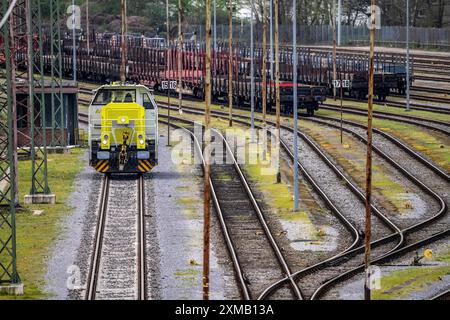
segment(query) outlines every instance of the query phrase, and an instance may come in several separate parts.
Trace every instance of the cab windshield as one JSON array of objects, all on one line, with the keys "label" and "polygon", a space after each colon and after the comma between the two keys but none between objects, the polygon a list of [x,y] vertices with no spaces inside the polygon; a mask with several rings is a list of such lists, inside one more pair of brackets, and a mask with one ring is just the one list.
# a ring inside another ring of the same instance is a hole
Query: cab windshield
[{"label": "cab windshield", "polygon": [[97,93],[93,102],[93,104],[100,105],[104,105],[108,104],[112,102],[117,103],[127,103],[136,102],[136,90],[120,89],[100,89]]}]

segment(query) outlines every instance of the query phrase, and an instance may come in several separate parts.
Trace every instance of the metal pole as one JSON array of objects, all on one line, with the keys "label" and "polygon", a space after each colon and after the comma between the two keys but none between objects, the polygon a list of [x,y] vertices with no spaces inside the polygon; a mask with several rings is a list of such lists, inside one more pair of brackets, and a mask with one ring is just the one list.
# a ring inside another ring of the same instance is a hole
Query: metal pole
[{"label": "metal pole", "polygon": [[167,40],[166,49],[166,71],[167,89],[168,115],[167,136],[167,146],[170,146],[170,112],[171,108],[169,87],[170,77],[171,58],[170,49],[170,31],[169,10],[169,0],[166,0],[166,42]]},{"label": "metal pole", "polygon": [[88,57],[90,54],[90,37],[89,20],[89,0],[86,0],[86,26],[87,44],[87,51]]},{"label": "metal pole", "polygon": [[341,27],[342,21],[341,23],[342,9],[342,0],[338,0],[338,10],[337,27],[337,32],[338,30],[337,37],[337,45],[340,46],[341,46]]},{"label": "metal pole", "polygon": [[72,0],[72,34],[73,40],[72,38],[72,43],[73,49],[72,47],[73,55],[72,54],[73,62],[73,79],[75,83],[77,80],[77,72],[76,49],[76,38],[75,40],[76,34],[76,17],[75,4],[75,0]]},{"label": "metal pole", "polygon": [[410,33],[409,35],[410,30],[409,5],[410,7],[409,0],[407,0],[406,3],[406,111],[410,111],[410,48],[409,43],[410,39]]},{"label": "metal pole", "polygon": [[216,13],[217,15],[216,8],[216,1],[218,0],[213,0],[213,43],[214,53],[217,54],[217,20]]},{"label": "metal pole", "polygon": [[368,115],[367,138],[366,172],[366,184],[365,191],[366,195],[365,206],[365,253],[364,257],[365,267],[365,279],[364,294],[365,300],[371,300],[370,279],[370,267],[371,237],[371,202],[372,180],[372,119],[373,105],[374,83],[374,56],[376,16],[375,4],[375,0],[371,0],[371,16],[370,43],[369,66],[369,76],[368,99]]},{"label": "metal pole", "polygon": [[[2,252],[2,259],[0,259],[0,283],[5,283],[20,284],[20,278],[17,271],[16,238],[16,225],[17,185],[16,177],[17,175],[17,160],[16,133],[17,131],[15,127],[17,122],[15,117],[16,103],[16,97],[15,84],[16,80],[15,71],[16,66],[14,56],[14,40],[13,13],[11,13],[0,30],[4,45],[0,48],[5,59],[4,63],[4,68],[0,68],[0,91],[5,98],[0,101],[0,111],[2,115],[0,130],[2,138],[0,141],[0,148],[2,151],[2,157],[0,157],[0,163],[3,173],[1,179],[3,186],[0,190],[0,223],[1,227],[0,238],[0,252]],[[2,1],[1,7],[2,15],[4,16],[11,1]]]},{"label": "metal pole", "polygon": [[183,42],[182,25],[182,7],[181,0],[178,0],[178,69],[178,89],[179,93],[178,102],[178,110],[181,115],[182,111],[182,104],[183,96],[182,91],[183,87],[182,82],[182,75],[183,71],[182,60]]},{"label": "metal pole", "polygon": [[266,49],[267,43],[267,11],[266,0],[263,0],[262,4],[263,6],[263,37],[262,42],[263,40],[262,49],[262,96],[261,98],[262,102],[263,120],[263,125],[265,128],[266,124],[266,119],[267,97],[267,76],[266,71],[267,67],[266,63],[267,57],[267,53]]},{"label": "metal pole", "polygon": [[294,210],[296,213],[299,209],[299,193],[298,189],[299,185],[298,178],[298,165],[297,167],[298,159],[298,113],[297,102],[298,98],[297,94],[298,86],[297,81],[298,83],[297,56],[297,6],[296,4],[297,0],[293,0],[293,100],[294,130],[294,141],[293,145],[294,161]]},{"label": "metal pole", "polygon": [[340,88],[340,137],[341,145],[343,142],[343,85],[342,76],[340,76],[341,85]]},{"label": "metal pole", "polygon": [[273,84],[274,77],[273,73],[274,69],[274,63],[273,40],[273,0],[270,0],[270,75],[271,81]]},{"label": "metal pole", "polygon": [[335,102],[336,100],[336,90],[337,70],[337,63],[336,59],[337,54],[336,43],[336,15],[335,0],[333,0],[332,11],[333,11],[332,15],[332,19],[333,39],[333,95]]},{"label": "metal pole", "polygon": [[121,59],[120,78],[122,83],[126,83],[127,67],[128,58],[127,55],[128,46],[127,31],[127,0],[121,0],[121,34],[122,32],[121,39],[122,39],[121,44]]},{"label": "metal pole", "polygon": [[232,17],[233,13],[232,0],[229,0],[229,48],[228,52],[229,56],[228,75],[228,93],[229,115],[229,126],[232,127],[233,123],[232,114],[233,116],[233,47],[232,43],[233,37],[233,24]]},{"label": "metal pole", "polygon": [[[280,89],[279,91],[280,85],[280,79],[279,56],[279,23],[278,18],[279,0],[274,0],[274,8],[275,22],[274,20],[275,25],[274,29],[275,45],[275,74],[276,106],[276,124],[277,134],[280,138]],[[277,183],[281,183],[281,176],[280,163],[278,160],[277,171],[277,178],[276,176]]]},{"label": "metal pole", "polygon": [[251,141],[253,144],[254,140],[254,103],[255,90],[254,73],[254,49],[253,28],[254,13],[253,10],[253,1],[255,0],[251,0],[251,8],[250,29],[250,43],[251,41],[250,48],[250,66],[251,88]]},{"label": "metal pole", "polygon": [[203,238],[204,242],[203,253],[203,300],[209,300],[209,282],[210,236],[210,207],[211,201],[210,178],[210,153],[209,146],[211,138],[210,135],[210,114],[211,92],[211,0],[206,0],[206,63],[205,86],[205,146],[204,155],[205,159],[204,180],[204,223]]}]

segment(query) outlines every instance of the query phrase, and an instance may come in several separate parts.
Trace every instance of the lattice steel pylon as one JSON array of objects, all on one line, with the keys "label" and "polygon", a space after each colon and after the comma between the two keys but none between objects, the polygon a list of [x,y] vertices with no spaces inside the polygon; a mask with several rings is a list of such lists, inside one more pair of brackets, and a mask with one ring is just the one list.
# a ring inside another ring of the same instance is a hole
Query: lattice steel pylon
[{"label": "lattice steel pylon", "polygon": [[[64,111],[62,88],[63,90],[62,69],[61,32],[60,19],[60,9],[59,0],[50,0],[50,43],[51,67],[52,88],[51,93],[51,112],[52,116],[51,123],[51,147],[59,146],[64,147],[66,146],[65,140]],[[60,136],[56,135],[59,130]]]},{"label": "lattice steel pylon", "polygon": [[47,168],[47,149],[45,99],[44,88],[45,90],[44,75],[43,48],[41,13],[41,4],[40,0],[25,0],[27,17],[27,46],[28,68],[28,95],[30,140],[31,160],[31,171],[32,177],[30,195],[33,196],[41,194],[47,195],[51,193],[48,183]]},{"label": "lattice steel pylon", "polygon": [[[0,68],[0,179],[0,285],[15,284],[20,284],[20,278],[17,271],[16,254],[15,210],[17,198],[17,158],[16,137],[15,96],[14,85],[15,77],[14,54],[11,54],[11,47],[14,47],[14,40],[10,34],[12,17],[5,24],[0,32],[3,41],[3,45],[0,50],[0,59],[4,60],[4,68]],[[6,12],[10,1],[2,1],[1,7],[2,17]]]}]

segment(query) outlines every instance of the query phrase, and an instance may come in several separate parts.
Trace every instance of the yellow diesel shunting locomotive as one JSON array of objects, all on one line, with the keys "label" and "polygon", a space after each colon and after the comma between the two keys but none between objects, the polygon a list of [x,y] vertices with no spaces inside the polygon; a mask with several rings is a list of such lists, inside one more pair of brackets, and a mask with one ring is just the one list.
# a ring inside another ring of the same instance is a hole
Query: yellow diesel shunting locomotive
[{"label": "yellow diesel shunting locomotive", "polygon": [[132,84],[114,83],[110,85],[104,85],[97,89],[89,108],[89,131],[90,165],[102,173],[149,173],[158,162],[158,155],[157,151],[158,145],[158,108],[153,96],[146,86]]}]

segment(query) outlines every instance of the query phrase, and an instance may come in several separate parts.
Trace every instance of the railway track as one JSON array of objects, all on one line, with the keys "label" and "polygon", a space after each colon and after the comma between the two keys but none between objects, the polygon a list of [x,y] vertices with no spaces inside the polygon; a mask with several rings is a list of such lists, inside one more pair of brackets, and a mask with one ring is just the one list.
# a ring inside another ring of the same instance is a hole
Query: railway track
[{"label": "railway track", "polygon": [[[147,300],[146,271],[145,228],[144,180],[141,175],[137,178],[113,179],[108,176],[104,176],[94,242],[94,249],[89,269],[85,300],[118,299]],[[131,192],[128,198],[124,196],[126,191]],[[133,185],[137,190],[133,193]],[[130,210],[133,206],[135,210]]]},{"label": "railway track", "polygon": [[[410,105],[411,109],[416,110],[432,112],[442,114],[450,114],[450,107],[443,107],[428,105],[420,104],[412,102]],[[405,109],[407,104],[404,102],[393,101],[389,101],[384,103],[385,106],[390,107]],[[85,105],[89,105],[91,101],[83,98],[78,98],[80,103]],[[85,94],[91,94],[91,91],[83,90],[80,89],[80,93]],[[345,100],[361,102],[355,99],[348,98]],[[426,101],[432,101],[425,97],[420,99]],[[445,102],[450,104],[450,100]],[[398,97],[404,97],[399,95]],[[396,95],[393,96],[397,97]]]},{"label": "railway track", "polygon": [[[437,240],[450,234],[450,230],[447,223],[440,225],[440,229],[430,235],[430,231],[423,232],[423,229],[443,217],[447,211],[447,204],[443,199],[419,180],[410,174],[399,165],[397,163],[397,169],[408,175],[410,179],[414,180],[428,193],[434,197],[436,201],[440,203],[440,208],[434,215],[424,220],[404,228],[401,232],[408,236],[408,243],[403,246],[398,246],[392,250],[380,255],[375,255],[374,263],[382,263],[391,260],[426,244]],[[320,298],[322,296],[333,287],[347,279],[356,275],[363,270],[363,265],[355,266],[350,264],[348,268],[336,276],[332,277],[321,285],[311,296],[312,299]],[[297,278],[313,274],[313,278],[317,276],[317,269],[323,270],[326,267],[334,266],[337,263],[342,265],[342,261],[346,262],[359,251],[361,252],[363,248],[359,247],[349,251],[342,255],[314,265],[292,275]],[[269,287],[259,298],[266,298],[276,290],[275,287]],[[373,243],[374,246],[378,244],[392,239],[395,235],[393,234]],[[395,164],[396,162],[391,159],[384,153],[386,159]],[[277,286],[285,280],[285,279],[273,285]],[[435,168],[431,171],[439,172],[438,168]],[[375,152],[382,153],[381,151],[375,148]],[[237,118],[247,118],[244,116],[237,116]],[[218,114],[221,112],[213,112]]]},{"label": "railway track", "polygon": [[[441,238],[449,234],[449,230],[444,228],[439,232],[437,232],[431,236],[425,232],[425,236],[417,238],[416,242],[412,237],[406,246],[393,248],[395,249],[376,256],[375,263],[381,263],[390,259],[393,259],[407,252],[423,245]],[[325,283],[315,292],[311,296],[311,298],[316,298],[320,297],[332,287],[341,282],[349,277],[354,275],[361,271],[361,266],[357,267],[347,268],[344,272]],[[292,275],[296,278],[305,275],[310,274],[318,268],[322,268],[331,264],[334,265],[336,262],[348,260],[351,255],[355,255],[355,251],[362,249],[360,247],[337,256],[325,261],[306,269],[299,273],[295,273]],[[406,234],[410,234],[418,230],[420,230],[430,223],[436,220],[446,213],[446,206],[445,202],[441,202],[440,212],[429,219],[426,220],[409,227],[402,230]],[[273,287],[270,287],[260,295],[259,298],[266,298],[276,291]],[[443,178],[448,178],[448,174],[439,169],[433,168],[432,170],[434,171]],[[274,284],[277,287],[285,283],[288,278],[284,278]],[[388,241],[393,240],[394,235],[393,234],[386,237],[381,241]],[[431,163],[422,157],[419,161],[428,165]],[[418,154],[409,149],[408,152],[414,156]],[[374,245],[383,244],[379,242],[375,242]],[[245,118],[245,116],[236,116],[239,118]],[[403,149],[408,149],[404,144]],[[186,107],[183,109],[187,110],[190,109]]]},{"label": "railway track", "polygon": [[430,298],[430,300],[450,300],[450,289],[447,290],[436,295]]},{"label": "railway track", "polygon": [[[427,119],[420,117],[408,115],[400,115],[394,114],[387,112],[377,111],[373,111],[374,118],[386,119],[387,120],[397,121],[405,123],[419,126],[442,133],[446,135],[450,135],[450,126],[447,122],[436,120],[431,119]],[[343,106],[343,111],[346,113],[364,116],[367,116],[367,112],[361,109],[355,107],[347,106]],[[320,106],[320,108],[335,111],[340,111],[340,107],[325,103]],[[91,102],[83,98],[78,100],[84,104],[88,104]]]},{"label": "railway track", "polygon": [[[235,268],[242,297],[246,299],[255,299],[263,288],[272,280],[290,276],[292,273],[286,261],[283,253],[269,227],[265,217],[251,189],[247,180],[235,158],[230,145],[220,132],[213,130],[215,137],[221,140],[225,147],[225,154],[218,155],[232,160],[233,164],[211,164],[211,176],[210,181],[213,203],[218,214],[225,241]],[[292,280],[285,286],[284,284],[279,287],[277,298],[303,299],[302,294],[296,283]],[[172,126],[186,130],[194,141],[197,152],[201,154],[200,144],[192,130],[177,125],[172,122]],[[192,126],[193,122],[171,116],[171,121],[177,121],[186,123]],[[167,116],[159,115],[163,118]]]},{"label": "railway track", "polygon": [[[378,111],[373,111],[373,117],[386,120],[398,121],[403,123],[410,124],[422,127],[431,130],[439,132],[444,134],[450,136],[450,125],[446,122],[437,120],[421,118],[421,117],[406,115],[399,115],[386,112]],[[343,108],[344,113],[358,115],[367,117],[367,112],[361,109],[355,107],[345,106]],[[321,107],[322,109],[336,111],[341,111],[340,107],[325,103]]]}]

